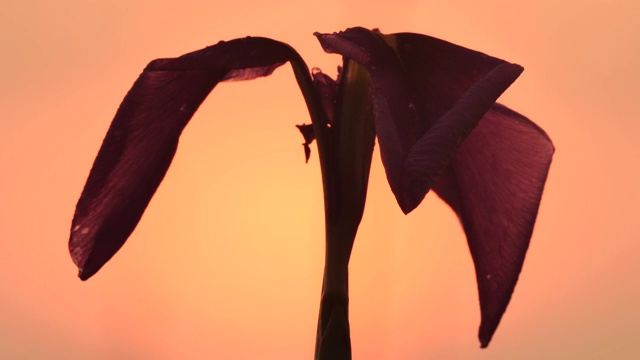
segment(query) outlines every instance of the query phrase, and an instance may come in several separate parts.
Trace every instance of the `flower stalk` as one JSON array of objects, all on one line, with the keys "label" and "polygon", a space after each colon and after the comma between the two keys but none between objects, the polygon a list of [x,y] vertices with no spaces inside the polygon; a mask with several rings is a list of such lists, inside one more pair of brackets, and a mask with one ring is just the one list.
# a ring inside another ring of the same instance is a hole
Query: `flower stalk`
[{"label": "flower stalk", "polygon": [[358,228],[363,214],[375,135],[372,109],[369,99],[369,78],[365,70],[354,62],[345,59],[343,67],[339,75],[340,81],[336,83],[321,72],[314,72],[314,82],[325,105],[325,111],[331,123],[324,125],[312,117],[314,124],[314,132],[319,126],[326,136],[317,139],[320,157],[327,160],[321,163],[325,204],[325,263],[315,353],[315,359],[351,359],[351,348],[348,315],[348,264]]}]

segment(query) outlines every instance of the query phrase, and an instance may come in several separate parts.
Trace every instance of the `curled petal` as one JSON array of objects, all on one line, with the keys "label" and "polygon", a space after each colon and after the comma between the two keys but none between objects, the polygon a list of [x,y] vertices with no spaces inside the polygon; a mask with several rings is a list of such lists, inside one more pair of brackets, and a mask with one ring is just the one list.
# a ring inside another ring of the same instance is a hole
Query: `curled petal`
[{"label": "curled petal", "polygon": [[520,66],[428,36],[407,33],[387,35],[361,28],[353,28],[344,32],[333,34],[316,34],[325,51],[339,53],[361,64],[368,72],[371,78],[371,89],[374,108],[376,132],[379,140],[382,160],[390,186],[402,210],[407,213],[413,210],[422,200],[437,178],[444,170],[458,147],[504,90],[518,77],[522,70]]},{"label": "curled petal", "polygon": [[[84,281],[97,272],[120,248],[134,229],[165,174],[175,153],[181,132],[205,98],[218,82],[228,80],[245,80],[268,75],[276,68],[288,61],[292,61],[297,77],[304,78],[306,66],[292,48],[285,44],[270,39],[249,37],[225,42],[175,58],[153,60],[144,70],[125,97],[113,120],[92,168],[77,206],[72,225],[69,247],[72,258],[79,269],[79,277]],[[312,87],[310,78],[306,80],[303,92],[307,95]]]},{"label": "curled petal", "polygon": [[486,347],[491,339],[508,304],[522,268],[554,150],[553,144],[545,132],[525,117],[497,103],[483,118],[475,129],[459,148],[447,169],[432,188],[457,214],[465,231],[476,271],[482,319],[479,334],[481,346]]},{"label": "curled petal", "polygon": [[322,101],[323,108],[327,115],[329,121],[332,122],[335,116],[335,108],[338,86],[337,82],[317,68],[312,69],[313,83]]},{"label": "curled petal", "polygon": [[451,109],[441,116],[438,120],[412,147],[404,162],[403,193],[403,211],[408,212],[417,207],[438,177],[444,170],[459,147],[476,126],[487,110],[492,106],[503,91],[523,72],[521,66],[510,64],[503,64],[498,66],[470,88],[464,94]]},{"label": "curled petal", "polygon": [[353,28],[339,34],[316,34],[324,49],[350,58],[362,65],[370,75],[376,132],[379,140],[381,156],[390,186],[402,210],[407,213],[414,209],[432,187],[457,213],[464,227],[476,269],[482,316],[479,338],[483,347],[488,344],[508,304],[522,266],[532,231],[554,148],[545,132],[522,116],[500,105],[493,105],[498,98],[523,71],[520,66],[428,36],[407,33],[386,35],[360,28]]}]

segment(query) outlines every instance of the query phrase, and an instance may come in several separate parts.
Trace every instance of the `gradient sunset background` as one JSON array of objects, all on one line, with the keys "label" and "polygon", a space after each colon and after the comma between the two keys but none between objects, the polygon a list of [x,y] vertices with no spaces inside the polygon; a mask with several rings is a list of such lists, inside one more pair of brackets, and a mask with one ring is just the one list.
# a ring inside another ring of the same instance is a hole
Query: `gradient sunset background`
[{"label": "gradient sunset background", "polygon": [[266,79],[218,84],[184,132],[174,163],[134,233],[120,252],[92,279],[81,283],[66,248],[74,208],[95,156],[118,105],[144,66],[153,58],[177,56],[224,40],[250,35],[270,37],[293,45],[308,63],[334,76],[340,57],[324,53],[311,33],[339,31],[351,26],[379,27],[383,32],[416,32],[431,35],[523,65],[526,71],[499,101],[531,118],[550,134],[556,149],[532,242],[514,297],[488,349],[481,350],[476,336],[480,318],[474,273],[464,234],[453,212],[432,193],[413,214],[403,216],[388,187],[377,151],[374,157],[368,201],[350,265],[351,316],[353,359],[640,359],[640,125],[638,107],[640,95],[640,3],[636,1],[226,1],[49,1],[1,0],[0,23],[0,355],[4,359],[311,359],[313,351],[324,257],[323,208],[319,166],[314,143],[310,163],[305,165],[301,136],[294,125],[310,121],[288,63]]}]

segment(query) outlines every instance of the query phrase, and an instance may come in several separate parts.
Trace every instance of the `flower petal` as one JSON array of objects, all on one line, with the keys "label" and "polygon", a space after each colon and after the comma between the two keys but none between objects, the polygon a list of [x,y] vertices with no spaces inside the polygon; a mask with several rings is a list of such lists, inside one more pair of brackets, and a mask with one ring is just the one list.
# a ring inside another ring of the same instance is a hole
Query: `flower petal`
[{"label": "flower petal", "polygon": [[482,322],[479,336],[483,347],[488,344],[509,301],[522,266],[554,149],[552,143],[543,131],[524,117],[500,105],[494,105],[495,101],[522,72],[522,67],[441,40],[418,34],[403,34],[385,35],[359,27],[335,34],[316,34],[326,51],[339,53],[361,64],[371,77],[376,129],[382,159],[390,186],[402,210],[407,214],[420,203],[431,187],[456,211],[462,221],[476,267],[482,314]]},{"label": "flower petal", "polygon": [[500,64],[465,92],[450,110],[441,116],[437,121],[412,147],[404,162],[403,195],[401,206],[406,214],[419,205],[436,180],[449,163],[460,145],[476,126],[485,113],[489,110],[503,91],[519,76],[523,69],[519,65],[507,64]]},{"label": "flower petal", "polygon": [[368,72],[371,78],[371,90],[374,106],[376,131],[380,144],[380,152],[390,186],[402,210],[407,213],[414,209],[422,200],[438,176],[446,167],[457,148],[499,96],[519,75],[522,70],[520,66],[428,36],[407,33],[387,35],[361,28],[353,28],[344,32],[332,34],[316,34],[325,51],[339,53],[361,64]]},{"label": "flower petal", "polygon": [[232,80],[245,80],[268,75],[276,68],[286,62],[291,61],[304,94],[308,97],[312,87],[308,70],[296,52],[287,45],[270,39],[249,37],[225,42],[175,58],[154,60],[146,67],[124,99],[114,118],[95,161],[77,206],[72,225],[69,247],[72,258],[79,269],[79,277],[84,281],[97,272],[122,246],[135,227],[169,167],[176,150],[180,134],[202,102],[219,81]]},{"label": "flower petal", "polygon": [[482,318],[479,334],[482,348],[487,346],[509,302],[522,267],[536,218],[541,197],[554,150],[552,142],[543,130],[526,118],[497,103],[484,117],[459,148],[447,169],[434,185],[434,190],[457,214],[464,228],[476,270]]}]

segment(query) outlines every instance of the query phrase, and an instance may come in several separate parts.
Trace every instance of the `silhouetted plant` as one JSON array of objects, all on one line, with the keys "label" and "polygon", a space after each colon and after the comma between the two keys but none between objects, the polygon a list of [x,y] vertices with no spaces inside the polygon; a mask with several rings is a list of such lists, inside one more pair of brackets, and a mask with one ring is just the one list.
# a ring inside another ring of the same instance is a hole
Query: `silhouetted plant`
[{"label": "silhouetted plant", "polygon": [[311,116],[312,125],[297,125],[305,138],[304,149],[308,160],[312,141],[317,142],[324,192],[326,239],[325,267],[316,345],[316,359],[351,359],[348,313],[348,265],[353,244],[364,209],[374,142],[377,135],[382,160],[391,189],[404,213],[413,211],[431,188],[456,212],[466,233],[476,272],[482,317],[479,333],[482,348],[487,346],[508,304],[522,266],[531,236],[554,148],[545,132],[523,116],[494,102],[524,70],[520,66],[428,36],[406,33],[386,35],[362,28],[352,28],[343,32],[331,34],[315,34],[326,52],[343,55],[343,63],[336,81],[315,68],[312,73],[296,51],[286,44],[265,38],[251,37],[223,42],[173,59],[157,59],[148,64],[120,105],[91,170],[73,219],[69,248],[82,280],[90,278],[119,250],[134,229],[165,174],[175,153],[181,132],[208,94],[220,81],[247,80],[271,74],[280,65],[290,62]]}]

